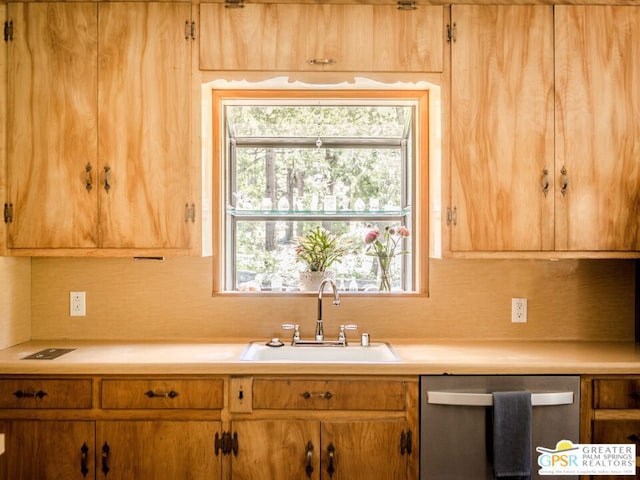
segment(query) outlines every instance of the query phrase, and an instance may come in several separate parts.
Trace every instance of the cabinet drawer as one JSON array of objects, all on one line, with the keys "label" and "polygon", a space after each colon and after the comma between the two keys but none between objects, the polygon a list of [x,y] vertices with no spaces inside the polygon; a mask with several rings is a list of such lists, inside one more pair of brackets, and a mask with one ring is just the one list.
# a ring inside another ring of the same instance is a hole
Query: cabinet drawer
[{"label": "cabinet drawer", "polygon": [[329,410],[394,410],[401,411],[405,409],[406,399],[406,388],[403,381],[355,381],[339,380],[335,381],[309,380],[287,380],[255,379],[253,385],[253,409],[306,409]]},{"label": "cabinet drawer", "polygon": [[221,409],[223,405],[223,380],[179,379],[102,379],[101,404],[102,408],[111,409]]},{"label": "cabinet drawer", "polygon": [[598,379],[594,381],[594,408],[599,409],[633,409],[640,408],[640,379]]},{"label": "cabinet drawer", "polygon": [[76,408],[89,409],[92,405],[92,385],[90,379],[64,379],[19,378],[15,379],[0,379],[0,408],[23,408],[30,409],[35,408],[39,409],[54,408]]}]

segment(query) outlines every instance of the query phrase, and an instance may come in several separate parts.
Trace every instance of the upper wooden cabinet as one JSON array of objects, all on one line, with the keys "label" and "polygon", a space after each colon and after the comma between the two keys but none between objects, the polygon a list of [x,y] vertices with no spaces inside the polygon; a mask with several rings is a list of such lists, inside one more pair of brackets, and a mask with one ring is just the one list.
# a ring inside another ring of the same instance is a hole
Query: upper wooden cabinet
[{"label": "upper wooden cabinet", "polygon": [[620,6],[557,6],[555,25],[556,61],[556,167],[566,171],[567,188],[564,194],[556,189],[556,250],[640,251],[640,61],[640,8]]},{"label": "upper wooden cabinet", "polygon": [[451,201],[448,208],[451,252],[568,252],[568,256],[637,256],[640,249],[640,125],[636,119],[640,100],[640,8],[635,7],[567,6],[483,6],[453,5],[452,11],[455,39],[451,48]]},{"label": "upper wooden cabinet", "polygon": [[294,4],[248,4],[241,8],[227,8],[223,3],[201,3],[200,8],[200,70],[231,70],[306,71],[437,72],[443,69],[444,11],[443,6],[420,6],[413,10],[403,10],[394,5]]},{"label": "upper wooden cabinet", "polygon": [[38,3],[13,3],[8,8],[8,20],[12,26],[12,37],[8,44],[8,190],[6,204],[11,214],[7,228],[7,246],[13,252],[54,249],[65,249],[64,254],[87,254],[98,249],[168,250],[189,248],[193,197],[191,181],[191,38],[185,38],[185,23],[191,21],[191,5],[185,2],[103,3],[66,2]]},{"label": "upper wooden cabinet", "polygon": [[[95,179],[97,148],[97,4],[80,2],[40,3],[11,3],[8,7],[8,20],[12,26],[13,33],[8,43],[8,78],[7,145],[8,189],[6,203],[14,212],[7,229],[8,248],[59,248],[68,247],[89,248],[97,246],[97,189],[86,189],[88,175]],[[87,164],[93,170],[85,175]]]},{"label": "upper wooden cabinet", "polygon": [[[452,251],[480,251],[547,250],[553,248],[553,187],[552,180],[554,164],[553,139],[553,10],[551,6],[535,6],[453,5],[451,22],[455,27],[455,40],[451,45],[451,183],[450,230]],[[548,193],[544,193],[542,184],[545,170],[549,170]]]},{"label": "upper wooden cabinet", "polygon": [[[191,146],[191,38],[185,37],[185,23],[191,20],[191,4],[184,2],[148,3],[100,3],[99,12],[98,164],[101,176],[98,231],[101,248],[189,248],[191,220],[187,220],[186,205],[194,201],[190,182]],[[110,188],[105,188],[106,174]]]}]

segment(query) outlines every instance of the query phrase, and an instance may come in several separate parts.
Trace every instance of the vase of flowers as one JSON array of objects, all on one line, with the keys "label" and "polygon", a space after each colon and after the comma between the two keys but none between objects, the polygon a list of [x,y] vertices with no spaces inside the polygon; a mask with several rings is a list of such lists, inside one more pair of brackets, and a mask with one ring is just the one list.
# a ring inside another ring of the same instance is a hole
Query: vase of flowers
[{"label": "vase of flowers", "polygon": [[340,237],[319,226],[308,231],[306,235],[298,239],[296,249],[296,257],[298,261],[305,263],[305,270],[300,273],[300,288],[304,291],[313,291],[318,289],[322,280],[330,275],[328,270],[331,265],[335,263],[340,263],[342,256],[346,253],[346,249],[342,242]]},{"label": "vase of flowers", "polygon": [[366,253],[368,255],[376,257],[378,266],[378,283],[380,292],[390,292],[392,288],[392,272],[391,270],[395,256],[399,255],[406,254],[407,250],[401,250],[403,239],[409,237],[410,233],[408,229],[404,226],[393,227],[387,225],[382,233],[377,227],[371,228],[364,237],[364,241],[367,246]]}]

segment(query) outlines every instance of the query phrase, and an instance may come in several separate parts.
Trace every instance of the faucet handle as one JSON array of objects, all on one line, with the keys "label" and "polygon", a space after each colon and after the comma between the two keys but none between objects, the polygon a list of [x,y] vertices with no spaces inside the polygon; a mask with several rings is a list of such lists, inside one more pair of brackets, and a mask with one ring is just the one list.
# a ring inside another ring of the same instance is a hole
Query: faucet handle
[{"label": "faucet handle", "polygon": [[347,344],[346,339],[346,330],[357,330],[358,326],[354,324],[349,324],[345,325],[340,325],[340,330],[339,334],[338,341],[342,343]]},{"label": "faucet handle", "polygon": [[284,330],[294,330],[292,341],[292,343],[294,343],[299,342],[301,337],[300,338],[299,325],[297,324],[282,324],[281,327]]}]

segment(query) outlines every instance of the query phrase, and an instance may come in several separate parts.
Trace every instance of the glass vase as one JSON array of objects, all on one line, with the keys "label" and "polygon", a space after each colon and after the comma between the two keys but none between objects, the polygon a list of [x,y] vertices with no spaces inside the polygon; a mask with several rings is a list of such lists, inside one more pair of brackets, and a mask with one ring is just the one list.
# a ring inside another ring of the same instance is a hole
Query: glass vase
[{"label": "glass vase", "polygon": [[392,285],[392,275],[391,268],[393,257],[391,256],[378,256],[378,276],[379,292],[390,292]]}]

